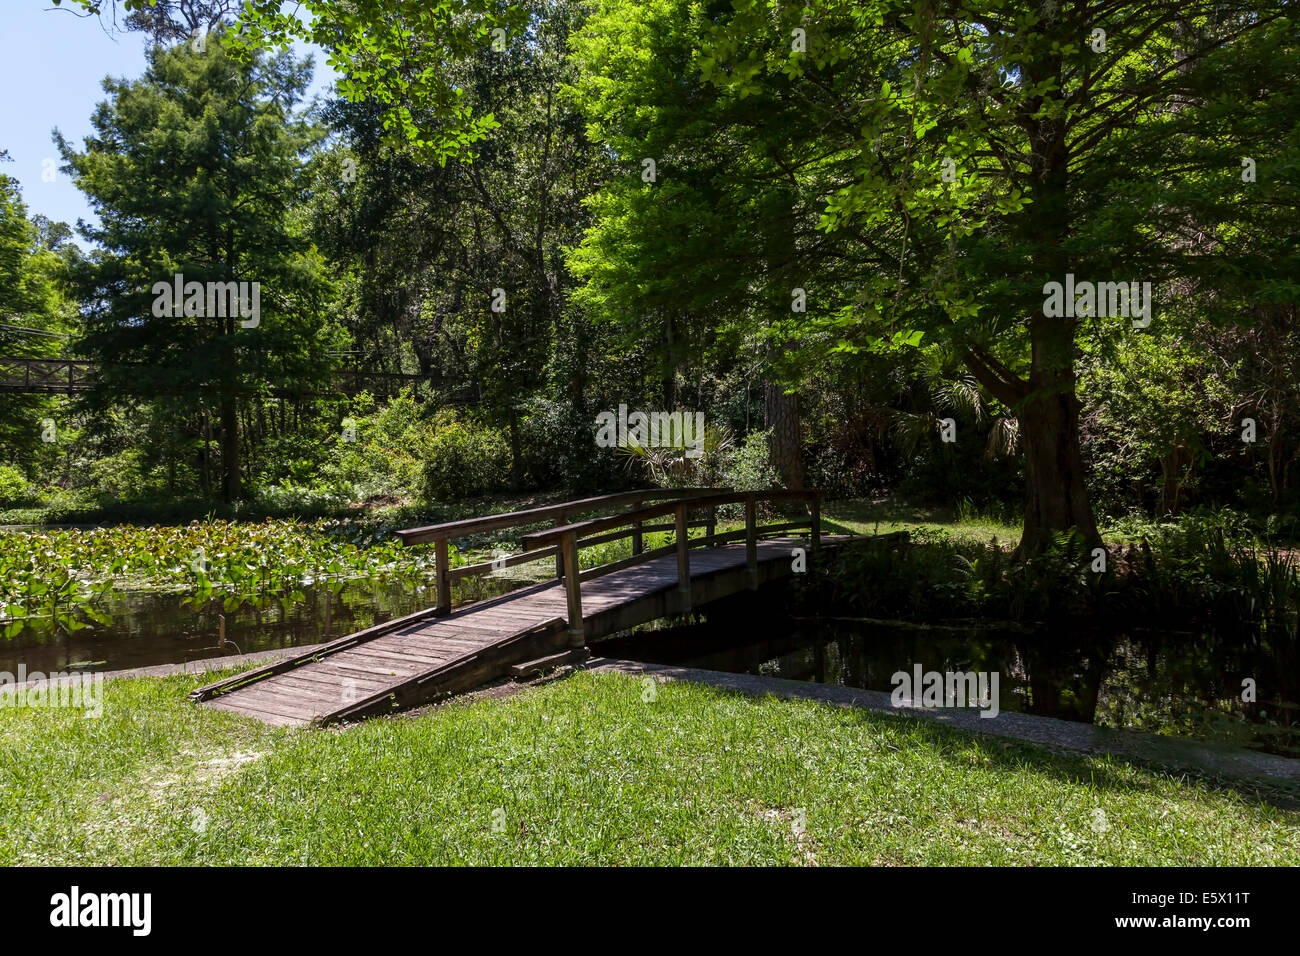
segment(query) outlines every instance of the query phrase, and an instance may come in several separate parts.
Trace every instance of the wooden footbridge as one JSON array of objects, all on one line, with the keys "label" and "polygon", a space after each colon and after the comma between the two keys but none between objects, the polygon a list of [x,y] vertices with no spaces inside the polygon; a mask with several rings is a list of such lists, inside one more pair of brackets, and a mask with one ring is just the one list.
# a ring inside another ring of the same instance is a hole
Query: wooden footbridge
[{"label": "wooden footbridge", "polygon": [[[201,688],[190,695],[208,707],[248,715],[276,725],[323,724],[381,714],[468,690],[503,677],[522,676],[585,659],[588,641],[664,617],[676,615],[794,573],[794,548],[804,548],[807,560],[848,538],[821,536],[819,492],[740,493],[710,489],[672,489],[629,492],[396,532],[405,545],[434,545],[437,606],[338,639],[305,654],[266,665]],[[453,609],[451,582],[554,556],[556,578]],[[522,553],[474,565],[450,567],[449,541],[509,529],[524,530],[547,524],[554,526],[521,534]],[[631,537],[632,556],[584,569],[578,558],[583,548]],[[725,506],[744,506],[745,527],[718,533],[717,510]],[[760,524],[760,515],[794,505],[802,512],[795,517]],[[671,534],[670,545],[646,549],[647,534]],[[575,516],[615,512],[574,522]]]}]

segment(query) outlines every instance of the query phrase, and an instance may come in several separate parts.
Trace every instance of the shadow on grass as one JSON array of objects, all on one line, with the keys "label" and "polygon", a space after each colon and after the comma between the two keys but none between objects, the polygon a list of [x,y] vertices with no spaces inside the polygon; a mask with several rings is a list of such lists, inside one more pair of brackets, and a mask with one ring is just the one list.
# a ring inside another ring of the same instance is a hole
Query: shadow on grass
[{"label": "shadow on grass", "polygon": [[[1161,784],[1196,785],[1208,793],[1235,797],[1248,805],[1300,813],[1300,787],[1277,781],[1229,777],[1198,769],[1171,766],[1130,755],[1081,752],[989,734],[981,734],[905,714],[884,714],[862,707],[836,707],[856,725],[882,729],[915,745],[930,748],[958,774],[971,768],[971,759],[978,757],[987,769],[1011,773],[1023,767],[1065,783],[1120,793],[1142,793],[1161,800]],[[525,682],[498,680],[467,694],[456,695],[406,711],[326,730],[303,728],[286,731],[286,735],[308,733],[340,733],[375,720],[404,720],[436,719],[438,711],[448,707],[472,706],[483,699],[510,697],[520,692],[535,691],[570,679],[579,670],[559,670]],[[173,682],[181,696],[193,688],[245,670],[239,667],[198,675],[176,675],[162,680]],[[757,703],[764,698],[733,689],[684,681],[711,698]]]},{"label": "shadow on grass", "polygon": [[[981,734],[905,714],[889,715],[861,707],[842,707],[857,724],[900,730],[911,740],[933,749],[960,770],[970,768],[969,756],[979,753],[993,769],[1012,771],[1026,764],[1036,771],[1068,783],[1120,792],[1144,791],[1158,798],[1158,784],[1163,781],[1185,785],[1196,782],[1208,792],[1234,796],[1251,805],[1300,813],[1300,787],[1280,781],[1254,781],[1190,768],[1170,766],[1128,755],[1082,752],[990,734]],[[730,689],[695,684],[719,697],[756,699],[753,695]],[[1132,768],[1142,772],[1136,776],[1126,772]]]}]

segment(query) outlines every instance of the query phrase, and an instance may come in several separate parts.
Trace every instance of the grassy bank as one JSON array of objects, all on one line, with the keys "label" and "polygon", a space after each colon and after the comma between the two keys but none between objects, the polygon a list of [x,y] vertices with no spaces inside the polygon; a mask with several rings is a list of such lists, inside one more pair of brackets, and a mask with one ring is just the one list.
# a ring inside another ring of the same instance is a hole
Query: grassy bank
[{"label": "grassy bank", "polygon": [[987,513],[971,508],[928,508],[893,499],[849,499],[828,501],[823,504],[823,528],[830,533],[887,534],[902,531],[932,531],[949,533],[960,538],[986,543],[996,540],[1004,546],[1012,546],[1020,539],[1021,523],[1016,515]]},{"label": "grassy bank", "polygon": [[184,699],[193,677],[112,682],[101,719],[81,719],[67,712],[0,710],[0,863],[179,864],[690,863],[783,864],[1300,864],[1300,814],[1243,795],[1100,759],[1055,755],[1034,747],[970,737],[936,726],[802,702],[751,699],[690,685],[658,684],[652,701],[643,683],[624,677],[582,674],[504,699],[482,700],[332,731],[272,730],[242,718],[196,708]]}]

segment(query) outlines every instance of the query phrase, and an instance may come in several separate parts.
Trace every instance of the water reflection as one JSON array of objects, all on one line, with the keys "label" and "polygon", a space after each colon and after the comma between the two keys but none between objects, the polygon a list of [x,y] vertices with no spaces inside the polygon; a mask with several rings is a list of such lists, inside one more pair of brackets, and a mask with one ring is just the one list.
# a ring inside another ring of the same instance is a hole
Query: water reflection
[{"label": "water reflection", "polygon": [[[893,689],[892,675],[921,664],[926,671],[999,671],[999,708],[1109,726],[1223,741],[1288,756],[1300,756],[1299,708],[1288,694],[1293,682],[1266,647],[1245,647],[1205,635],[1165,633],[1115,634],[1021,633],[978,626],[928,628],[861,622],[797,620],[770,613],[750,613],[740,623],[721,616],[684,626],[642,630],[599,643],[599,653],[605,656],[815,682],[889,692]],[[1257,701],[1242,701],[1242,680],[1249,676],[1257,682]]]},{"label": "water reflection", "polygon": [[[136,592],[122,593],[104,608],[114,617],[111,626],[96,626],[68,635],[49,628],[43,631],[27,630],[11,641],[0,641],[0,670],[16,674],[21,663],[28,673],[73,670],[100,671],[128,669],[320,643],[430,606],[435,601],[431,590],[406,583],[367,581],[304,589],[304,600],[285,606],[274,600],[261,607],[247,605],[225,612],[221,596],[183,606],[183,595]],[[480,599],[502,593],[521,582],[479,577],[452,591],[457,602]],[[223,616],[225,643],[221,640]]]},{"label": "water reflection", "polygon": [[[598,653],[615,657],[890,691],[892,675],[921,663],[926,671],[998,671],[1000,709],[1228,742],[1289,756],[1300,756],[1300,694],[1293,645],[1196,633],[1144,632],[1103,635],[1092,632],[1019,633],[972,624],[938,627],[790,618],[777,603],[750,597],[713,606],[697,624],[646,629],[599,643]],[[130,592],[109,606],[115,622],[69,635],[28,632],[0,645],[0,671],[114,670],[315,644],[430,606],[431,591],[396,582],[354,582],[306,590],[304,600],[288,606],[243,607],[225,613],[225,644],[220,641],[223,608],[219,596],[199,606],[181,605],[181,596]],[[457,603],[493,596],[535,580],[520,574],[458,581],[453,594]],[[1242,701],[1243,680],[1256,681],[1256,701]]]}]

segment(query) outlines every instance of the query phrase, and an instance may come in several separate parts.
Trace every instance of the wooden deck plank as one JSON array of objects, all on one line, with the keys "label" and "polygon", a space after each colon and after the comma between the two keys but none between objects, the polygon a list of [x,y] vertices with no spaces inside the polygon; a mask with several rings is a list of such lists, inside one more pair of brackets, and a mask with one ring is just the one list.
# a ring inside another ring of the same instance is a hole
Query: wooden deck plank
[{"label": "wooden deck plank", "polygon": [[394,677],[386,672],[380,674],[371,668],[365,668],[352,665],[323,661],[316,663],[305,665],[288,673],[293,675],[316,674],[326,677],[332,677],[340,681],[346,679],[377,683],[384,687],[392,683]]},{"label": "wooden deck plank", "polygon": [[281,703],[315,713],[321,706],[331,703],[339,695],[320,685],[314,687],[300,683],[289,683],[277,681],[274,686],[267,682],[262,682],[231,693],[240,695],[243,700]]},{"label": "wooden deck plank", "polygon": [[295,668],[289,674],[296,674],[300,671],[309,670],[329,674],[336,672],[357,678],[371,678],[383,680],[390,680],[395,671],[402,670],[397,667],[383,666],[373,659],[366,659],[354,657],[343,657],[341,653],[327,658],[322,661],[314,661]]},{"label": "wooden deck plank", "polygon": [[427,633],[416,635],[395,635],[387,640],[387,646],[410,648],[417,651],[421,648],[436,650],[455,647],[476,647],[499,640],[503,636],[498,629],[473,637],[451,633]]},{"label": "wooden deck plank", "polygon": [[432,665],[440,663],[447,659],[446,655],[433,653],[428,649],[420,649],[406,648],[386,643],[372,642],[358,649],[353,656],[358,659],[373,659],[382,660],[389,659],[402,663],[424,663]]},{"label": "wooden deck plank", "polygon": [[354,655],[345,661],[340,662],[341,666],[348,666],[362,673],[390,677],[403,677],[437,666],[438,662],[432,662],[408,660],[400,660],[393,657],[376,655]]},{"label": "wooden deck plank", "polygon": [[298,686],[318,688],[332,697],[337,697],[342,687],[349,686],[360,692],[369,693],[380,690],[391,683],[387,680],[343,677],[332,675],[290,673],[281,676],[276,682],[288,686]]},{"label": "wooden deck plank", "polygon": [[258,710],[247,705],[226,700],[222,698],[218,698],[205,702],[204,706],[212,709],[236,714],[246,717],[253,717],[272,726],[299,726],[309,722],[301,718],[291,718],[280,715]]},{"label": "wooden deck plank", "polygon": [[278,687],[269,695],[264,691],[258,692],[251,688],[242,688],[229,693],[213,702],[224,704],[226,710],[251,710],[275,715],[285,719],[297,721],[309,721],[319,715],[325,709],[320,706],[307,706],[289,699],[285,692],[287,688]]}]

